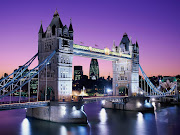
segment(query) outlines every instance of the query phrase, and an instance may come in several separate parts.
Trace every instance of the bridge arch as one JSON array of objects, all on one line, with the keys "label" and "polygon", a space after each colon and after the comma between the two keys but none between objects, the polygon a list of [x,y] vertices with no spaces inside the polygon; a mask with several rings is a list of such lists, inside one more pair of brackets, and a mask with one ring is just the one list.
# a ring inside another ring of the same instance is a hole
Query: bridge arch
[{"label": "bridge arch", "polygon": [[117,87],[118,95],[121,96],[128,96],[128,87],[125,85],[119,85],[121,86]]}]

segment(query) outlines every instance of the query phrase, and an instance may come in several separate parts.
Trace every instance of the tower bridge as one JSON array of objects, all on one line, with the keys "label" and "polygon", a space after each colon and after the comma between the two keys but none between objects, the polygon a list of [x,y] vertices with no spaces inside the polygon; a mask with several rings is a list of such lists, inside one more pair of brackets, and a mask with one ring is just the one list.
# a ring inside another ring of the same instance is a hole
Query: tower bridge
[{"label": "tower bridge", "polygon": [[[42,24],[41,25],[38,34],[38,53],[34,56],[26,63],[21,67],[8,76],[7,76],[0,80],[0,91],[8,92],[0,94],[0,101],[5,97],[10,96],[10,101],[12,96],[15,91],[20,91],[19,102],[21,104],[21,89],[24,85],[29,83],[35,76],[38,76],[38,81],[37,98],[36,102],[40,100],[49,101],[49,100],[53,102],[51,105],[49,110],[54,110],[58,113],[59,111],[64,109],[64,105],[66,102],[70,109],[73,106],[67,103],[72,101],[72,62],[73,56],[79,56],[92,58],[101,59],[112,61],[113,73],[113,96],[119,96],[119,89],[124,88],[128,89],[127,96],[135,96],[142,92],[146,96],[150,96],[154,95],[158,96],[175,95],[177,90],[177,84],[173,84],[173,86],[168,92],[163,92],[154,86],[146,75],[139,63],[139,47],[138,43],[132,43],[131,37],[130,40],[128,36],[125,32],[119,45],[117,47],[114,42],[111,50],[107,48],[103,49],[94,48],[90,46],[86,46],[75,44],[73,42],[73,34],[74,32],[71,20],[70,23],[69,28],[61,22],[59,15],[56,9],[53,18],[50,24],[44,32]],[[144,84],[147,84],[149,90],[145,89],[147,87],[139,88],[139,71],[141,71],[144,79]],[[33,112],[40,115],[40,112],[44,111],[48,112],[47,108],[40,109],[29,109],[28,115],[33,116]],[[38,56],[38,65],[31,70],[25,73],[26,70]],[[32,101],[31,100],[30,89],[28,87],[28,102]],[[54,114],[52,120],[58,122],[54,118],[57,114]],[[42,117],[46,120],[51,118],[45,118],[49,115]],[[74,104],[78,108],[79,108],[79,104]],[[79,113],[84,117],[84,116],[80,111]],[[37,107],[39,107],[38,103],[37,102]],[[43,106],[48,104],[44,103]],[[62,117],[58,120],[61,121]],[[10,104],[14,102],[9,102]],[[42,116],[36,116],[36,117],[40,117]],[[35,104],[32,106],[35,107]]]}]

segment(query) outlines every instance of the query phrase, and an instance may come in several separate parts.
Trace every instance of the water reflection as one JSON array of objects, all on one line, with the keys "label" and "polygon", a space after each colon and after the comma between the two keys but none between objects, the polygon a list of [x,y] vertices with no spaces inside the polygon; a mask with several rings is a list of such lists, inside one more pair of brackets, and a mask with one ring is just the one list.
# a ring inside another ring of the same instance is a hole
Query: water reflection
[{"label": "water reflection", "polygon": [[23,127],[22,128],[22,135],[52,135],[82,135],[88,135],[90,134],[90,130],[88,125],[71,124],[64,124],[56,123],[40,120],[29,118],[28,119],[26,118],[22,123]]},{"label": "water reflection", "polygon": [[107,135],[108,133],[108,127],[106,123],[107,123],[107,120],[108,118],[106,110],[103,108],[102,108],[99,113],[99,117],[100,123],[98,124],[99,132],[100,133],[104,135]]},{"label": "water reflection", "polygon": [[143,131],[147,130],[145,128],[143,114],[140,112],[137,113],[137,117],[136,130],[136,134],[141,135],[145,135],[145,132]]},{"label": "water reflection", "polygon": [[179,134],[180,124],[179,125],[180,115],[180,107],[168,107],[162,108],[162,105],[156,104],[157,110],[153,113],[140,113],[128,111],[114,110],[101,108],[101,105],[98,103],[94,103],[90,104],[86,104],[84,107],[88,117],[89,125],[69,124],[62,124],[45,121],[35,119],[25,118],[25,109],[21,109],[4,111],[0,111],[0,128],[1,132],[0,134],[5,135],[13,134],[22,135],[91,135],[89,134],[96,135],[153,135],[166,135],[170,134],[174,135]]},{"label": "water reflection", "polygon": [[30,123],[28,119],[26,118],[22,121],[21,126],[21,135],[31,135],[31,129],[30,131],[31,126],[30,128]]},{"label": "water reflection", "polygon": [[152,102],[152,104],[154,108],[154,110],[156,110],[156,106],[155,102]]},{"label": "water reflection", "polygon": [[107,114],[105,109],[103,107],[100,111],[99,115],[100,121],[101,124],[105,124],[107,120]]},{"label": "water reflection", "polygon": [[67,133],[67,130],[65,126],[61,126],[60,129],[60,134],[63,135],[67,135],[68,131]]}]

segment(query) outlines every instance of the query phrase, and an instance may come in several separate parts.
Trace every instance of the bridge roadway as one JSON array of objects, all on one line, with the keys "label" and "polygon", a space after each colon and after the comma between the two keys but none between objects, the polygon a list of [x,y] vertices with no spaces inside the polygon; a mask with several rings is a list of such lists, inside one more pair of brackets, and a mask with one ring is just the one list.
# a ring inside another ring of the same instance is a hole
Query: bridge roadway
[{"label": "bridge roadway", "polygon": [[[25,102],[21,103],[13,102],[12,100],[11,104],[8,102],[2,102],[0,105],[0,110],[7,110],[16,109],[27,108],[31,108],[44,107],[49,105],[50,101],[48,100],[49,101],[45,101],[31,102]],[[93,102],[96,102],[104,100],[109,101],[113,101],[113,100],[118,102],[123,100],[123,99],[127,97],[128,96],[103,96],[105,97],[101,96],[99,96],[94,97],[83,97],[83,100],[85,104]]]}]

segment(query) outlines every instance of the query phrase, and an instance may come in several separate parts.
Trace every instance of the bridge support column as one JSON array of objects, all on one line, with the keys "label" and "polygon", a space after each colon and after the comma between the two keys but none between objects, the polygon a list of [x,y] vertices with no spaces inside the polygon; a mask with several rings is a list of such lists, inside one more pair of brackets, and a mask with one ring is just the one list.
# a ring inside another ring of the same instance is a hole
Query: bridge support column
[{"label": "bridge support column", "polygon": [[50,105],[46,107],[32,108],[28,108],[26,114],[27,117],[32,117],[38,119],[45,120],[53,122],[64,123],[72,123],[87,124],[87,117],[84,111],[83,110],[83,104],[79,102],[70,103],[68,102],[50,102]]}]

